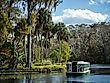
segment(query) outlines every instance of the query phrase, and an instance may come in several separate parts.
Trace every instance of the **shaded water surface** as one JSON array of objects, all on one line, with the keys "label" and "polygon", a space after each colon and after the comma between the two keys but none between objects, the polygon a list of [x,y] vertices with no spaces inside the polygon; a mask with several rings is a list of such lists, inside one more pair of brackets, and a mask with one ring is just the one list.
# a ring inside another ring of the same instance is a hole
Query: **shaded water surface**
[{"label": "shaded water surface", "polygon": [[[0,76],[0,83],[110,83],[110,75],[108,74],[104,75],[106,74],[96,74],[92,73],[88,75],[76,77],[67,78],[65,74],[56,73],[54,74],[50,73],[52,74],[33,74],[29,75],[31,74],[27,75],[8,75],[2,76],[4,75]],[[102,65],[103,66],[99,65],[95,65],[91,67],[96,67],[94,66],[99,67],[105,67]],[[106,67],[110,67],[109,65],[105,65]]]}]

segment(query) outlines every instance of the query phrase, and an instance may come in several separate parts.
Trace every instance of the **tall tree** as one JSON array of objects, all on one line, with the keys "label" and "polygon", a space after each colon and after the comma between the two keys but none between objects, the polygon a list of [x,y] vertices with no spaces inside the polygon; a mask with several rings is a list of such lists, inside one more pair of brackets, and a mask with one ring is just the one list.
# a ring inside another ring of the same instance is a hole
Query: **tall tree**
[{"label": "tall tree", "polygon": [[48,9],[52,10],[52,8],[56,8],[56,6],[60,3],[62,2],[59,0],[42,0],[44,1],[40,0],[27,0],[27,6],[28,10],[27,8],[28,15],[27,19],[28,18],[27,20],[28,24],[30,27],[30,32],[28,35],[28,52],[27,61],[28,59],[27,63],[27,67],[31,68],[31,42],[32,44],[31,39],[31,26],[30,26],[31,24],[31,18],[30,17],[32,13],[33,9],[35,9],[36,6],[40,7],[38,9],[42,8],[42,6],[43,6]]},{"label": "tall tree", "polygon": [[[63,40],[68,41],[69,37],[69,30],[68,32],[67,28],[64,23],[58,22],[60,23],[56,23],[54,28],[53,29],[53,34],[56,34],[57,40],[58,38],[59,45],[60,51],[59,49],[60,53],[59,57],[61,57],[61,40]],[[60,58],[59,63],[61,60]]]}]

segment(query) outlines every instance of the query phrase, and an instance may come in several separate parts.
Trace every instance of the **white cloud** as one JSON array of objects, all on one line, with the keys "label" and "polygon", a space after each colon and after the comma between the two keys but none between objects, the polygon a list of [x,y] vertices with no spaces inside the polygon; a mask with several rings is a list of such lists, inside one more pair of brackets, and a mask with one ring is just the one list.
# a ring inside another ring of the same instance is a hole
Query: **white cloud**
[{"label": "white cloud", "polygon": [[89,4],[99,4],[110,3],[110,0],[90,0]]},{"label": "white cloud", "polygon": [[98,4],[94,1],[96,0],[90,0],[89,4],[91,5],[92,4]]},{"label": "white cloud", "polygon": [[64,22],[66,24],[76,24],[89,23],[93,23],[106,21],[108,17],[108,15],[102,15],[104,14],[94,12],[87,9],[83,10],[79,9],[75,10],[76,9],[66,9],[64,10],[63,11],[63,15],[57,16],[53,15],[53,18],[52,18],[55,23],[60,22]]}]

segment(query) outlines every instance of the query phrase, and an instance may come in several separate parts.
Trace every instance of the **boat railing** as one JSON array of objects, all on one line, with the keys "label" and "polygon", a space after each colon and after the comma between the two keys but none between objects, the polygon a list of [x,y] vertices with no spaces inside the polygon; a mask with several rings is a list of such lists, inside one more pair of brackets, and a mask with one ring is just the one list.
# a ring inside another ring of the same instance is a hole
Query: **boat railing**
[{"label": "boat railing", "polygon": [[79,66],[78,67],[78,72],[82,72],[90,69],[90,66],[88,65],[81,65]]}]

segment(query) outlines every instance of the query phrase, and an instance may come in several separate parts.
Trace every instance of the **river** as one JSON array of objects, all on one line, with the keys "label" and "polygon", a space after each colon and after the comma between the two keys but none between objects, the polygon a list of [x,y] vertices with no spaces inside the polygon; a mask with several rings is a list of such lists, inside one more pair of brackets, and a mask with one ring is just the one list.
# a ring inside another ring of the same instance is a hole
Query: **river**
[{"label": "river", "polygon": [[[110,83],[110,74],[96,74],[92,73],[88,75],[76,77],[68,78],[66,77],[65,73],[57,73],[43,74],[36,74],[38,73],[34,74],[22,75],[21,74],[17,75],[10,75],[0,76],[0,83]],[[110,65],[104,65],[94,64],[96,65],[92,65],[91,67],[102,68],[110,68]]]}]

